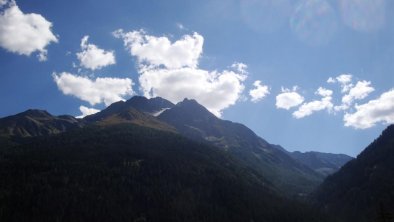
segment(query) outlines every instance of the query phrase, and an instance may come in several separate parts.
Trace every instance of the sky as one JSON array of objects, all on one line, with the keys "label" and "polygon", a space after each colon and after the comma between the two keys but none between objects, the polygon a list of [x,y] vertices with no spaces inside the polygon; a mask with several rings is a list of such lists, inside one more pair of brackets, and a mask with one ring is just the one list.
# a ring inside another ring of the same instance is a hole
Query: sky
[{"label": "sky", "polygon": [[82,1],[0,0],[0,118],[33,108],[46,110],[55,115],[67,114],[80,117],[98,112],[114,102],[128,99],[135,95],[150,97],[160,96],[176,103],[186,98],[195,99],[220,118],[245,124],[268,142],[281,145],[288,150],[313,151],[348,154],[355,157],[390,124],[394,122],[394,19],[394,2],[386,0],[205,0],[198,1],[184,0],[155,1],[151,0],[88,0]]}]

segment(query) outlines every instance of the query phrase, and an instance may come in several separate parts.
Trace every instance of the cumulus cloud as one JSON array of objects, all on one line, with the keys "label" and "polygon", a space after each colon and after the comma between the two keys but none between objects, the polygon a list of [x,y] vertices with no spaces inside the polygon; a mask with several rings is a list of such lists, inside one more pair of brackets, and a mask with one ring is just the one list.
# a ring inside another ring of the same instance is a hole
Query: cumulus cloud
[{"label": "cumulus cloud", "polygon": [[2,0],[1,4],[5,9],[0,14],[0,46],[8,51],[22,55],[30,55],[34,52],[38,52],[38,59],[44,62],[47,58],[47,52],[46,47],[52,42],[58,42],[57,37],[52,32],[52,23],[45,19],[42,15],[33,13],[26,14],[21,11],[14,0],[6,1]]},{"label": "cumulus cloud", "polygon": [[356,85],[349,90],[349,93],[344,96],[343,96],[342,100],[343,104],[347,105],[351,105],[352,104],[354,100],[360,100],[366,98],[370,93],[374,91],[374,88],[370,86],[371,82],[363,80],[364,81],[358,81]]},{"label": "cumulus cloud", "polygon": [[315,93],[316,94],[322,96],[322,100],[314,100],[314,101],[302,104],[297,111],[293,112],[293,116],[298,119],[303,118],[312,114],[315,112],[323,110],[331,110],[333,107],[332,101],[332,97],[333,91],[320,87],[319,88]]},{"label": "cumulus cloud", "polygon": [[394,88],[382,94],[379,98],[378,98],[361,105],[356,105],[356,111],[353,113],[345,113],[344,118],[345,126],[352,127],[358,129],[364,129],[372,127],[378,123],[384,123],[389,124],[394,123]]},{"label": "cumulus cloud", "polygon": [[333,92],[334,91],[321,87],[319,87],[317,91],[314,93],[323,97],[328,97],[332,96]]},{"label": "cumulus cloud", "polygon": [[80,106],[79,109],[80,110],[82,114],[81,115],[76,117],[77,118],[84,118],[85,116],[94,114],[98,112],[100,112],[100,110],[92,108],[89,108],[85,106]]},{"label": "cumulus cloud", "polygon": [[258,80],[253,83],[253,84],[255,88],[249,91],[249,95],[251,96],[251,101],[253,102],[257,102],[264,98],[265,97],[269,94],[269,90],[268,86],[264,85],[261,84],[261,81]]},{"label": "cumulus cloud", "polygon": [[204,39],[200,34],[196,33],[192,35],[186,35],[173,43],[166,37],[159,37],[147,35],[144,30],[134,31],[125,33],[121,28],[113,33],[114,37],[123,39],[125,45],[130,51],[131,55],[136,56],[139,60],[140,63],[145,63],[155,67],[164,66],[167,68],[172,69],[187,67],[196,68],[198,64],[198,60],[202,52],[202,50]]},{"label": "cumulus cloud", "polygon": [[163,97],[175,103],[181,101],[185,98],[190,98],[195,99],[216,115],[220,116],[222,110],[234,104],[235,104],[244,88],[243,82],[246,77],[241,74],[226,70],[220,72],[201,70],[203,69],[183,68],[177,69],[158,69],[146,70],[140,75],[139,80],[144,96],[149,98],[159,96]]},{"label": "cumulus cloud", "polygon": [[338,83],[341,89],[342,99],[340,105],[334,105],[333,100],[333,91],[322,87],[319,87],[314,93],[322,98],[303,103],[304,98],[296,92],[298,87],[294,87],[293,90],[282,88],[282,92],[276,98],[276,107],[289,110],[291,107],[299,106],[297,110],[292,113],[294,118],[299,119],[309,116],[316,112],[325,110],[329,113],[335,113],[338,111],[347,111],[344,116],[345,126],[349,126],[360,129],[370,128],[379,122],[390,123],[394,123],[394,89],[381,95],[378,99],[369,101],[368,103],[354,106],[355,112],[351,114],[349,112],[356,101],[367,98],[375,89],[371,86],[371,82],[365,80],[357,81],[354,85],[352,74],[342,74],[336,77],[331,77],[327,79],[326,83]]},{"label": "cumulus cloud", "polygon": [[166,37],[159,37],[148,35],[142,30],[138,31],[125,32],[122,30],[118,30],[113,33],[115,37],[123,39],[125,47],[129,50],[131,55],[137,57],[139,68],[139,79],[140,87],[144,95],[149,98],[159,96],[167,99],[174,103],[181,101],[185,98],[195,99],[213,113],[219,117],[223,110],[236,103],[244,89],[243,81],[246,79],[247,65],[240,63],[236,63],[232,65],[233,70],[211,71],[198,68],[198,61],[202,53],[202,49],[204,38],[196,32],[191,35],[186,35],[173,43]]},{"label": "cumulus cloud", "polygon": [[134,84],[131,79],[127,78],[122,79],[120,78],[97,78],[93,80],[89,79],[90,78],[75,75],[65,72],[58,74],[54,73],[53,76],[55,82],[60,90],[66,95],[71,95],[76,97],[93,105],[101,103],[105,103],[106,106],[111,105],[109,104],[125,99],[122,97],[133,95],[132,87]]},{"label": "cumulus cloud", "polygon": [[297,86],[294,86],[292,90],[284,88],[282,88],[282,92],[276,96],[276,107],[279,108],[288,110],[293,107],[300,105],[304,100],[304,96],[303,98],[298,92],[297,94]]},{"label": "cumulus cloud", "polygon": [[353,84],[352,79],[353,76],[350,74],[342,74],[335,78],[335,79],[331,77],[326,81],[329,83],[334,83],[338,82],[340,84],[341,88],[341,92],[344,94],[342,98],[342,104],[334,107],[335,112],[336,111],[340,111],[349,109],[353,104],[355,100],[360,100],[366,98],[370,93],[374,91],[374,89],[371,85],[371,82],[363,80],[361,81],[357,81],[356,85]]},{"label": "cumulus cloud", "polygon": [[89,36],[84,36],[81,41],[81,47],[82,51],[77,53],[77,57],[79,60],[82,67],[93,70],[100,69],[106,66],[111,65],[116,63],[115,60],[114,52],[112,51],[106,51],[97,47],[96,45],[88,43]]}]

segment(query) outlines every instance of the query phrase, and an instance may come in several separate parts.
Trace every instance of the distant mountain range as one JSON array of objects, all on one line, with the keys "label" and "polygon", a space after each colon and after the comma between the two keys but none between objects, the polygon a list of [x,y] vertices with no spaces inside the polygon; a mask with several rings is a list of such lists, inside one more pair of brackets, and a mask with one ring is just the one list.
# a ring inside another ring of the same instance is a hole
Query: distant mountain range
[{"label": "distant mountain range", "polygon": [[84,124],[80,121],[72,116],[66,115],[56,117],[43,110],[35,110],[31,109],[24,112],[11,116],[6,117],[0,119],[0,136],[14,136],[25,137],[40,136],[65,132],[71,129],[76,128],[81,128]]},{"label": "distant mountain range", "polygon": [[[327,175],[337,171],[344,164],[352,158],[341,154],[329,154],[314,152],[289,152],[277,145],[270,144],[244,125],[218,118],[196,101],[187,99],[175,104],[159,97],[150,99],[144,97],[136,96],[129,100],[116,102],[100,112],[78,120],[71,116],[53,116],[46,111],[32,110],[0,119],[0,156],[1,175],[4,179],[0,186],[0,202],[5,203],[13,198],[18,201],[23,201],[15,195],[22,193],[34,199],[33,191],[39,188],[26,189],[17,185],[21,179],[18,172],[23,171],[27,176],[24,180],[34,186],[38,183],[51,184],[41,191],[45,198],[55,198],[56,193],[51,193],[51,189],[66,189],[60,192],[70,192],[78,198],[84,198],[78,189],[89,190],[87,196],[89,204],[94,201],[94,183],[105,183],[99,175],[105,175],[109,181],[116,180],[115,185],[107,184],[109,190],[114,185],[121,189],[129,189],[123,186],[134,184],[138,189],[125,191],[127,206],[136,208],[128,216],[139,219],[156,218],[155,214],[166,214],[145,206],[133,206],[147,198],[160,204],[170,201],[171,195],[178,195],[180,199],[173,200],[175,205],[169,207],[169,221],[190,217],[197,221],[204,219],[196,217],[197,212],[204,212],[209,214],[207,221],[242,221],[242,216],[258,222],[263,218],[272,218],[265,221],[291,221],[297,217],[301,221],[325,221],[324,216],[291,199],[303,199],[319,185]],[[123,170],[124,165],[135,167],[143,165],[143,170],[137,172],[137,177],[128,182],[129,173]],[[0,205],[0,212],[12,212],[12,208],[23,203],[15,202],[15,206],[7,204]],[[70,178],[76,183],[86,177],[92,182],[68,186]],[[155,181],[143,179],[144,174],[159,178]],[[117,196],[122,194],[114,191],[111,201],[120,201]],[[176,186],[176,190],[162,190],[161,186]],[[67,212],[67,205],[61,205],[62,212]],[[143,192],[138,198],[133,199],[137,192]],[[211,201],[213,209],[205,209]],[[50,220],[57,220],[56,215],[51,215]],[[97,192],[98,198],[107,198]],[[72,200],[68,199],[68,204],[76,204]],[[32,202],[24,207],[33,207]],[[1,196],[4,191],[10,195]],[[259,214],[260,209],[268,209]],[[120,182],[117,177],[125,178]],[[193,186],[188,180],[195,181]],[[99,205],[107,209],[108,205]],[[94,173],[89,177],[91,169]],[[38,182],[36,179],[48,181]],[[42,203],[52,203],[48,200]],[[81,167],[81,174],[77,172]],[[216,215],[216,211],[223,212]],[[38,212],[29,212],[33,215]],[[101,187],[99,193],[105,188]]]},{"label": "distant mountain range", "polygon": [[[139,96],[135,96],[129,100],[116,102],[100,112],[86,117],[80,120],[70,116],[63,116],[55,117],[45,111],[31,110],[12,116],[0,119],[0,135],[17,136],[38,136],[61,133],[73,128],[80,128],[87,124],[109,125],[123,123],[131,123],[160,130],[175,132],[194,140],[214,145],[228,152],[244,164],[262,174],[281,191],[293,195],[305,194],[310,192],[323,180],[326,175],[335,171],[350,158],[344,155],[328,154],[324,157],[324,154],[317,155],[321,165],[316,165],[315,161],[306,155],[295,153],[287,153],[257,136],[252,130],[241,124],[219,119],[196,101],[186,99],[176,105],[160,97],[149,99]],[[337,160],[344,157],[342,162]]]},{"label": "distant mountain range", "polygon": [[354,158],[344,154],[335,154],[318,152],[312,151],[308,152],[304,152],[295,151],[288,154],[294,159],[299,161],[323,176],[327,176],[334,173],[339,170],[342,166]]}]

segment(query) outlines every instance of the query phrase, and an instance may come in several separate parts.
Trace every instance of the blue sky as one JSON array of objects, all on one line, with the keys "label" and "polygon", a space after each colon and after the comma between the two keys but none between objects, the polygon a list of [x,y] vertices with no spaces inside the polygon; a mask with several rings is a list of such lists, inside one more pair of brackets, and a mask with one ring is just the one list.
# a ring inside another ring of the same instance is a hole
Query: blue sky
[{"label": "blue sky", "polygon": [[394,122],[394,16],[390,14],[394,9],[394,2],[385,0],[268,0],[136,1],[113,0],[109,1],[78,1],[0,0],[0,87],[1,117],[21,112],[29,108],[45,109],[54,115],[67,114],[79,116],[102,109],[116,100],[129,98],[133,95],[161,96],[175,102],[187,97],[196,99],[221,118],[245,124],[269,142],[281,145],[289,150],[311,150],[356,155],[378,136],[387,125]]}]

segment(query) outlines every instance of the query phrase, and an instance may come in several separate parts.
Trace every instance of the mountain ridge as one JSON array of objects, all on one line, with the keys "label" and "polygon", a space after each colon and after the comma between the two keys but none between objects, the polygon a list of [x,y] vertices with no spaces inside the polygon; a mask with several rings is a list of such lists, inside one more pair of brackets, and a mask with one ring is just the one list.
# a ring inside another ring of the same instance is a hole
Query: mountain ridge
[{"label": "mountain ridge", "polygon": [[373,221],[380,219],[380,221],[389,221],[381,218],[387,215],[394,216],[394,125],[389,125],[382,133],[382,134],[369,145],[354,159],[345,164],[339,171],[327,177],[325,181],[318,188],[314,195],[315,198],[320,207],[328,212],[335,212],[343,219],[349,221],[358,221],[362,222]]},{"label": "mountain ridge", "polygon": [[253,170],[244,167],[222,150],[212,146],[194,141],[175,133],[129,124],[94,125],[50,136],[28,138],[20,144],[0,148],[0,211],[0,221],[7,221],[192,221],[265,221],[269,222],[282,221],[326,221],[325,217],[303,203],[293,201],[280,195],[270,183]]},{"label": "mountain ridge", "polygon": [[[242,124],[220,119],[195,100],[186,98],[182,101],[174,105],[169,101],[159,97],[149,99],[140,96],[136,96],[126,101],[115,102],[102,111],[79,120],[71,117],[75,122],[76,126],[82,127],[86,125],[94,124],[103,126],[107,126],[124,123],[133,124],[165,131],[177,133],[191,139],[212,145],[224,150],[234,157],[241,161],[244,165],[254,169],[274,183],[278,188],[289,195],[304,195],[312,191],[323,179],[322,175],[317,173],[312,169],[306,165],[290,156],[284,148],[279,149],[276,145],[270,144],[266,141],[257,135],[249,128]],[[51,116],[48,112],[38,112],[37,115]],[[50,131],[46,134],[54,134],[59,132]],[[32,135],[28,134],[24,136],[30,136],[41,135],[37,133]],[[155,115],[160,111],[159,115]]]},{"label": "mountain ridge", "polygon": [[324,176],[327,176],[332,174],[339,170],[344,164],[353,159],[354,158],[344,154],[322,153],[324,152],[311,151],[303,152],[297,151],[292,152],[288,152],[290,156],[306,165],[317,172]]},{"label": "mountain ridge", "polygon": [[54,116],[44,110],[34,109],[29,109],[25,111],[14,115],[13,115],[2,118],[0,118],[0,136],[6,137],[13,136],[29,137],[30,136],[43,136],[53,134],[61,133],[71,129],[84,127],[84,124],[73,116],[66,115]]},{"label": "mountain ridge", "polygon": [[225,150],[245,164],[250,167],[257,170],[271,180],[285,193],[292,195],[304,195],[312,190],[323,178],[312,170],[302,164],[297,162],[284,152],[276,148],[260,137],[255,134],[252,130],[242,124],[220,119],[211,113],[204,107],[195,100],[185,99],[178,103],[172,108],[165,111],[157,117],[161,120],[175,127],[182,135],[195,140],[207,142]]}]

